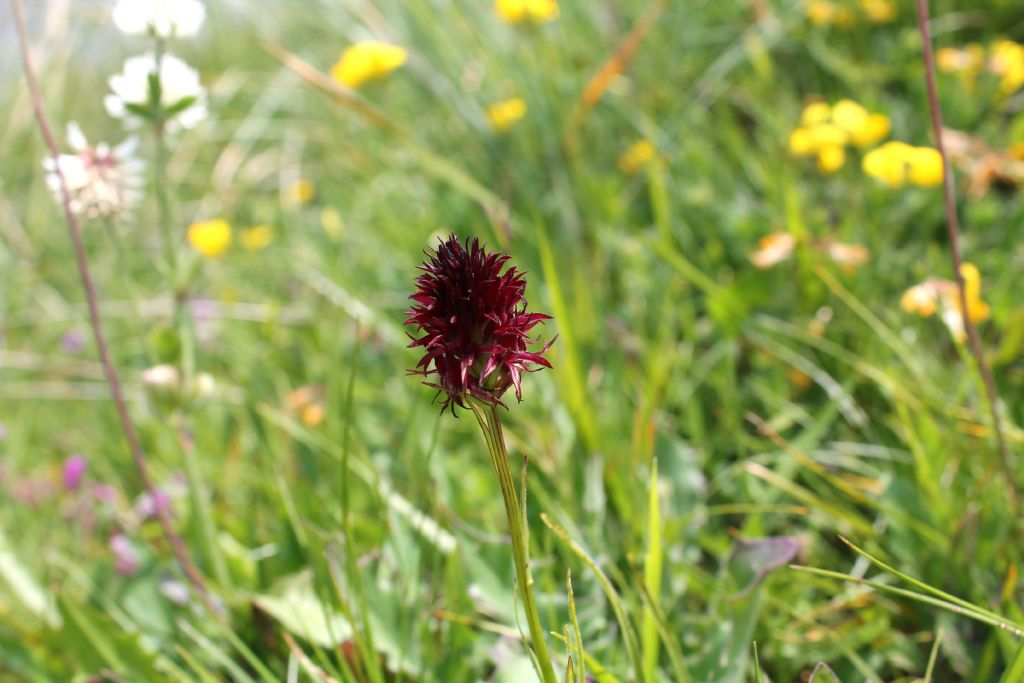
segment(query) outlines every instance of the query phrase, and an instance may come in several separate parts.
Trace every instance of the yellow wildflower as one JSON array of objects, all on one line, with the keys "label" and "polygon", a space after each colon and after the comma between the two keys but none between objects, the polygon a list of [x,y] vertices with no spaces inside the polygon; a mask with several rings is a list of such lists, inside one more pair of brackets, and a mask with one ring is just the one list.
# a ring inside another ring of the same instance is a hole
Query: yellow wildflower
[{"label": "yellow wildflower", "polygon": [[911,183],[920,187],[931,187],[941,184],[944,176],[943,169],[943,159],[937,149],[929,147],[914,147],[908,150],[906,161],[908,168],[907,176]]},{"label": "yellow wildflower", "polygon": [[339,212],[333,208],[328,207],[321,210],[320,217],[321,224],[325,232],[331,237],[336,239],[340,237],[344,229],[344,222]]},{"label": "yellow wildflower", "polygon": [[[929,279],[908,289],[901,298],[901,307],[908,313],[929,317],[941,308],[941,318],[956,339],[962,342],[966,337],[964,314],[957,283],[949,280],[934,278]],[[990,315],[990,307],[981,297],[981,274],[973,263],[966,262],[961,265],[960,272],[964,282],[964,292],[967,305],[966,313],[972,322],[976,323],[986,321]]]},{"label": "yellow wildflower", "polygon": [[789,138],[789,152],[795,156],[805,156],[813,154],[815,150],[814,138],[810,130],[806,128],[797,128],[792,131]]},{"label": "yellow wildflower", "polygon": [[636,142],[623,152],[618,161],[618,165],[620,170],[625,173],[630,174],[637,172],[656,158],[656,150],[653,144],[648,140],[644,139]]},{"label": "yellow wildflower", "polygon": [[259,251],[270,245],[273,239],[273,234],[271,228],[266,225],[259,225],[241,231],[239,238],[239,242],[246,250],[253,251]]},{"label": "yellow wildflower", "polygon": [[812,24],[819,25],[826,25],[832,23],[837,8],[832,3],[825,0],[809,0],[806,7],[808,18]]},{"label": "yellow wildflower", "polygon": [[837,26],[843,28],[848,28],[854,24],[855,16],[853,12],[849,7],[844,6],[840,6],[835,9],[833,17],[833,23]]},{"label": "yellow wildflower", "polygon": [[225,252],[231,243],[231,226],[227,221],[219,219],[194,223],[188,228],[187,237],[189,242],[197,252],[208,258],[217,258]]},{"label": "yellow wildflower", "polygon": [[936,53],[936,63],[939,70],[953,73],[958,72],[977,73],[984,65],[984,50],[978,43],[972,43],[962,49],[949,47],[939,49]]},{"label": "yellow wildflower", "polygon": [[827,144],[821,146],[818,150],[817,157],[818,167],[823,173],[830,174],[835,172],[843,166],[845,162],[845,151],[843,147],[838,145]]},{"label": "yellow wildflower", "polygon": [[870,22],[877,24],[891,23],[895,18],[897,13],[897,5],[891,0],[860,0],[860,7],[862,11],[867,17]]},{"label": "yellow wildflower", "polygon": [[935,313],[937,307],[936,303],[937,297],[933,287],[927,282],[913,286],[905,291],[901,299],[900,305],[903,310],[908,313],[921,315],[923,317],[929,317]]},{"label": "yellow wildflower", "polygon": [[850,132],[851,143],[859,147],[865,147],[876,143],[887,136],[891,129],[891,125],[889,117],[884,114],[878,113],[873,113],[863,120],[860,127]]},{"label": "yellow wildflower", "polygon": [[493,104],[487,108],[487,114],[494,129],[499,133],[503,133],[510,129],[513,125],[525,116],[527,109],[526,102],[520,98],[511,98],[506,100]]},{"label": "yellow wildflower", "polygon": [[940,184],[943,179],[943,166],[942,157],[936,149],[929,147],[914,147],[901,142],[892,141],[869,152],[863,159],[862,166],[866,174],[879,180],[893,188],[900,188],[908,181],[920,187],[930,187]]},{"label": "yellow wildflower", "polygon": [[501,19],[509,23],[516,23],[526,21],[538,23],[554,19],[559,15],[559,8],[557,0],[496,0],[495,5],[496,10]]},{"label": "yellow wildflower", "polygon": [[306,204],[312,201],[316,194],[316,188],[312,181],[305,179],[299,179],[286,187],[284,192],[286,200],[290,203],[295,204]]},{"label": "yellow wildflower", "polygon": [[992,45],[989,63],[991,71],[1000,77],[1000,90],[1002,94],[1008,95],[1013,93],[1024,85],[1024,45],[1008,40],[1001,40]]},{"label": "yellow wildflower", "polygon": [[879,180],[892,188],[902,188],[906,181],[906,165],[905,161],[906,151],[910,147],[904,143],[896,141],[891,141],[868,152],[862,160],[862,168],[866,174]]},{"label": "yellow wildflower", "polygon": [[856,130],[860,129],[866,121],[869,115],[868,111],[861,105],[849,99],[842,99],[834,104],[831,111],[831,120],[835,125],[852,134]]},{"label": "yellow wildflower", "polygon": [[845,130],[834,124],[828,123],[824,123],[815,126],[810,129],[813,142],[816,148],[824,146],[837,146],[842,147],[848,142],[849,136]]},{"label": "yellow wildflower", "polygon": [[791,255],[796,245],[796,240],[790,233],[772,233],[761,238],[758,243],[758,249],[748,257],[754,266],[760,269],[766,269],[788,259]]},{"label": "yellow wildflower", "polygon": [[801,116],[801,125],[808,127],[827,122],[831,116],[832,108],[825,102],[816,101],[812,102],[805,106]]},{"label": "yellow wildflower", "polygon": [[331,77],[336,81],[351,88],[358,88],[367,82],[382,78],[399,68],[406,62],[407,52],[404,48],[379,41],[363,41],[346,48],[331,70]]}]

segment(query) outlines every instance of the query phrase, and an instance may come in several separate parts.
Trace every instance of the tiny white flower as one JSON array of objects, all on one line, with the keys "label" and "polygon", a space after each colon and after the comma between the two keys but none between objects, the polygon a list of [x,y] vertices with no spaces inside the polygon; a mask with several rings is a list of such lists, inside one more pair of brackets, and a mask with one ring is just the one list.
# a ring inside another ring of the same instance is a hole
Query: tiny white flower
[{"label": "tiny white flower", "polygon": [[156,388],[177,388],[180,382],[180,374],[175,366],[168,364],[160,364],[144,370],[141,374],[142,381],[145,385]]},{"label": "tiny white flower", "polygon": [[198,0],[118,0],[113,10],[112,18],[114,23],[122,32],[135,35],[144,34],[152,34],[163,37],[175,36],[180,37],[195,36],[205,19],[206,13],[204,5]]},{"label": "tiny white flower", "polygon": [[[198,72],[180,59],[171,54],[164,54],[160,60],[159,75],[161,94],[161,106],[167,109],[180,105],[186,99],[192,100],[191,104],[174,114],[168,123],[169,127],[175,125],[185,128],[192,128],[206,116],[206,92],[200,82]],[[149,89],[149,77],[157,72],[156,57],[152,52],[125,60],[121,73],[110,76],[109,83],[112,93],[106,96],[104,103],[108,113],[116,118],[125,119],[130,126],[138,123],[138,115],[130,110],[132,106],[148,107],[150,102]]]},{"label": "tiny white flower", "polygon": [[66,183],[70,197],[70,208],[75,213],[92,218],[117,216],[135,207],[141,198],[143,182],[142,173],[145,165],[133,155],[138,144],[136,138],[130,138],[113,148],[104,142],[91,147],[80,127],[72,121],[68,126],[67,139],[73,154],[60,154],[55,160],[49,157],[43,160],[47,185],[59,203],[63,201],[58,168]]}]

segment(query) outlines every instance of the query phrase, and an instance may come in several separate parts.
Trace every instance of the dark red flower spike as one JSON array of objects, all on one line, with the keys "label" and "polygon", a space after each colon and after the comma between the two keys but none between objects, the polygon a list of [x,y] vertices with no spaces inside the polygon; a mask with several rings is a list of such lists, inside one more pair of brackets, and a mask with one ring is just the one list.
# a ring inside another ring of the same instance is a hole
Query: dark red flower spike
[{"label": "dark red flower spike", "polygon": [[464,398],[471,396],[490,404],[500,404],[501,395],[512,385],[519,401],[522,397],[521,383],[522,373],[552,366],[543,356],[551,341],[535,353],[527,350],[527,345],[539,343],[528,339],[529,330],[552,316],[527,312],[525,275],[512,266],[501,273],[510,256],[497,252],[488,252],[475,238],[462,245],[454,234],[433,250],[425,252],[429,258],[418,268],[424,272],[415,279],[416,291],[410,298],[413,302],[405,324],[416,326],[423,335],[414,339],[409,348],[422,347],[425,354],[411,373],[430,377],[436,374],[436,381],[423,382],[445,393],[444,408],[465,407]]}]

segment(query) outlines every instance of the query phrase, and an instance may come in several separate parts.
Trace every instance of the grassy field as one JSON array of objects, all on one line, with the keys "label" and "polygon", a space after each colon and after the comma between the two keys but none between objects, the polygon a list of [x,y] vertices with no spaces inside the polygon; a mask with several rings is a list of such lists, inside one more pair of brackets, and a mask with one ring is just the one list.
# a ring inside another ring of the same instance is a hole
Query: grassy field
[{"label": "grassy field", "polygon": [[[153,37],[119,32],[106,2],[29,2],[28,25],[44,103],[64,153],[67,123],[77,121],[90,143],[139,137],[141,201],[115,217],[82,217],[82,233],[109,345],[158,495],[147,492],[127,446],[98,357],[66,222],[46,183],[46,154],[19,66],[11,8],[0,5],[0,681],[534,681],[502,493],[473,412],[443,413],[434,391],[406,373],[419,359],[403,325],[419,263],[447,234],[478,238],[527,272],[530,309],[554,316],[533,330],[553,367],[524,377],[522,404],[508,391],[502,416],[513,478],[525,500],[534,594],[558,677],[605,682],[807,680],[822,661],[843,681],[1024,681],[1021,488],[1024,410],[1024,46],[1024,10],[1018,0],[931,1],[940,99],[954,168],[968,289],[968,307],[994,378],[1009,463],[1002,462],[981,371],[956,321],[964,316],[955,287],[914,2],[849,0],[567,0],[531,3],[522,21],[487,0],[209,1],[200,31],[160,45],[199,71],[209,110],[198,124],[155,136],[151,125],[111,117],[103,102],[125,59],[154,49]],[[183,572],[158,517],[162,509],[201,574],[205,595]],[[345,48],[371,38],[402,49],[341,67]]]}]

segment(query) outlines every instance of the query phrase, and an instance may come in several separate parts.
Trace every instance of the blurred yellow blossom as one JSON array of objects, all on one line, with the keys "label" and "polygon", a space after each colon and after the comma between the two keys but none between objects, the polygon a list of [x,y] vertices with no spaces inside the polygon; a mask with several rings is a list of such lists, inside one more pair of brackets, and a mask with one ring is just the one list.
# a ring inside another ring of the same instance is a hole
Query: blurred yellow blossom
[{"label": "blurred yellow blossom", "polygon": [[843,147],[838,145],[825,145],[819,148],[817,158],[818,166],[821,171],[826,174],[830,174],[835,172],[843,166],[845,162],[845,151]]},{"label": "blurred yellow blossom", "polygon": [[831,108],[827,103],[819,101],[808,103],[803,110],[801,117],[801,124],[806,127],[827,122],[831,116]]},{"label": "blurred yellow blossom", "polygon": [[496,0],[495,7],[498,14],[504,21],[511,23],[529,21],[539,23],[557,18],[559,14],[559,8],[557,0]]},{"label": "blurred yellow blossom", "polygon": [[307,427],[316,427],[323,423],[326,416],[324,405],[325,391],[323,387],[318,385],[304,385],[290,392],[285,399],[286,406],[291,413],[296,414]]},{"label": "blurred yellow blossom", "polygon": [[791,255],[796,245],[796,240],[791,234],[779,232],[766,235],[759,240],[757,250],[748,257],[754,266],[760,269],[766,269],[788,259]]},{"label": "blurred yellow blossom", "polygon": [[619,158],[618,163],[619,169],[623,172],[629,174],[635,173],[655,159],[656,155],[656,150],[653,144],[648,140],[644,139],[636,142],[624,151]]},{"label": "blurred yellow blossom", "polygon": [[305,179],[300,179],[286,186],[284,194],[286,199],[289,203],[296,204],[306,204],[312,201],[316,194],[316,188],[312,181]]},{"label": "blurred yellow blossom", "polygon": [[367,82],[382,78],[399,68],[406,62],[407,52],[404,48],[379,41],[364,41],[347,47],[330,71],[331,77],[336,81],[351,88],[358,88]]},{"label": "blurred yellow blossom", "polygon": [[194,249],[202,255],[209,258],[216,258],[222,255],[230,245],[232,233],[230,224],[221,218],[212,220],[194,223],[188,228],[187,239]]},{"label": "blurred yellow blossom", "polygon": [[321,211],[320,216],[321,225],[326,233],[331,237],[336,239],[340,237],[344,229],[344,224],[340,214],[335,208],[327,207]]},{"label": "blurred yellow blossom", "polygon": [[942,156],[937,149],[930,147],[912,147],[908,152],[907,162],[908,168],[908,178],[912,184],[922,187],[931,187],[941,184],[944,176]]},{"label": "blurred yellow blossom", "polygon": [[[966,337],[966,332],[962,307],[957,283],[950,280],[935,278],[930,278],[908,289],[901,298],[900,307],[908,313],[929,317],[939,310],[943,321],[956,339],[962,342]],[[964,282],[964,291],[967,304],[967,314],[972,322],[976,323],[986,321],[990,316],[990,307],[981,297],[981,279],[980,272],[974,264],[966,262],[961,265],[960,272]]]},{"label": "blurred yellow blossom", "polygon": [[939,49],[936,53],[936,63],[939,70],[952,73],[969,73],[973,74],[978,72],[985,66],[985,52],[981,45],[972,42],[963,49],[948,47]]},{"label": "blurred yellow blossom", "polygon": [[921,187],[931,187],[942,183],[943,177],[943,166],[942,157],[936,149],[929,147],[916,147],[897,141],[891,141],[867,153],[862,162],[862,168],[866,174],[877,179],[892,188],[901,188],[908,182]]},{"label": "blurred yellow blossom", "polygon": [[497,132],[502,133],[508,130],[517,122],[524,117],[527,111],[527,106],[525,101],[520,98],[512,98],[493,104],[487,108],[487,113],[488,117],[493,127]]},{"label": "blurred yellow blossom", "polygon": [[850,142],[857,146],[866,146],[876,143],[887,135],[890,130],[890,122],[888,117],[883,114],[872,114],[860,104],[848,99],[843,99],[832,106],[831,119],[834,124],[845,131],[849,136]]},{"label": "blurred yellow blossom", "polygon": [[999,40],[991,46],[989,65],[992,72],[1000,77],[1000,90],[1002,94],[1007,95],[1014,93],[1024,85],[1024,46],[1011,40]]},{"label": "blurred yellow blossom", "polygon": [[239,242],[246,250],[253,251],[259,251],[270,245],[273,239],[273,234],[271,228],[266,225],[259,225],[241,231],[239,238]]},{"label": "blurred yellow blossom", "polygon": [[816,25],[826,25],[833,23],[836,8],[834,4],[826,0],[808,0],[806,7],[807,14],[810,22]]},{"label": "blurred yellow blossom", "polygon": [[860,0],[860,7],[862,11],[871,23],[879,24],[890,23],[895,19],[897,12],[897,4],[891,0]]},{"label": "blurred yellow blossom", "polygon": [[788,142],[789,152],[795,156],[816,156],[819,170],[827,174],[834,173],[844,165],[846,156],[844,147],[849,144],[864,146],[875,143],[886,136],[890,129],[889,118],[883,114],[871,113],[860,104],[844,98],[833,105],[818,101],[807,104],[801,115],[801,125],[791,132]]},{"label": "blurred yellow blossom", "polygon": [[852,26],[860,20],[866,20],[871,23],[878,24],[890,23],[895,19],[897,12],[897,3],[892,0],[859,0],[855,9],[848,2],[827,0],[808,0],[805,6],[808,18],[811,23],[820,26],[834,25],[841,28],[847,28]]},{"label": "blurred yellow blossom", "polygon": [[846,273],[852,273],[869,260],[870,254],[869,250],[864,246],[856,244],[849,244],[838,242],[829,242],[825,247],[829,257],[841,267]]}]

